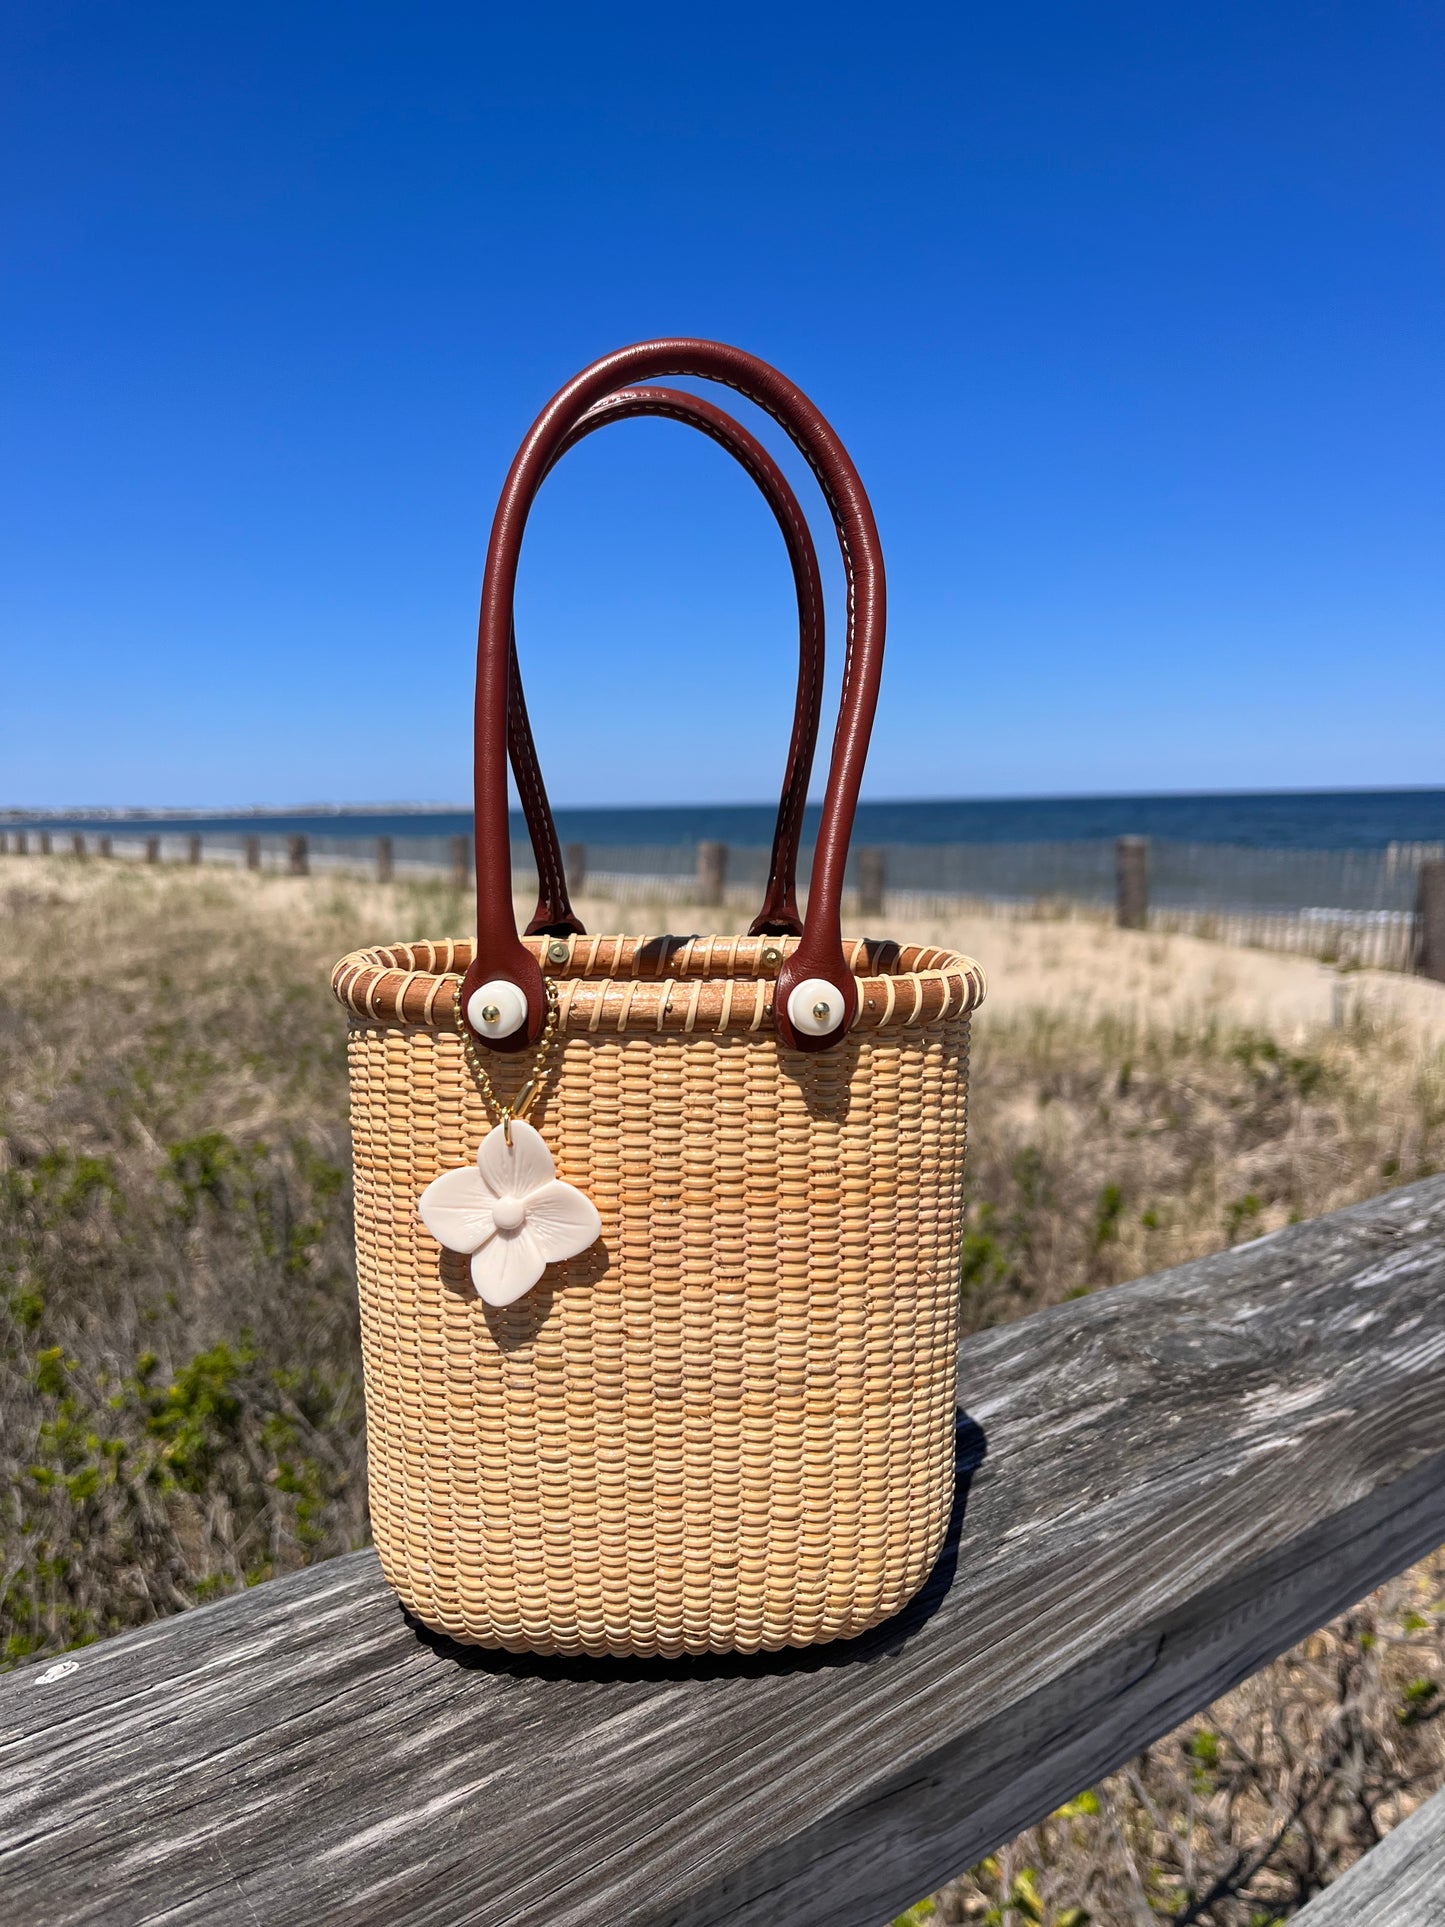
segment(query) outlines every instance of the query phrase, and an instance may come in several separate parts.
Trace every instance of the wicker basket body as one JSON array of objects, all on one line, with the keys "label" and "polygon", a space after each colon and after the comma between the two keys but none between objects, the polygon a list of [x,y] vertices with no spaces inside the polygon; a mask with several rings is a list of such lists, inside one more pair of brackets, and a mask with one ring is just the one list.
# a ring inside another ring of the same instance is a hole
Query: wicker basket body
[{"label": "wicker basket body", "polygon": [[943,950],[850,945],[860,995],[858,1023],[838,1049],[812,1055],[780,1049],[770,1017],[780,940],[576,938],[563,964],[542,940],[530,946],[557,979],[562,1021],[543,1095],[533,1113],[563,1177],[597,1204],[603,1237],[511,1306],[490,1308],[473,1293],[465,1259],[441,1249],[417,1218],[417,1197],[438,1172],[469,1163],[491,1122],[464,1057],[453,1011],[470,944],[421,944],[355,954],[337,967],[335,989],[349,1011],[357,1227],[373,1532],[387,1578],[420,1621],[463,1642],[540,1654],[661,1655],[778,1648],[853,1636],[895,1613],[922,1583],[940,1550],[952,1506],[957,1280],[969,1014],[984,992],[979,966]]}]

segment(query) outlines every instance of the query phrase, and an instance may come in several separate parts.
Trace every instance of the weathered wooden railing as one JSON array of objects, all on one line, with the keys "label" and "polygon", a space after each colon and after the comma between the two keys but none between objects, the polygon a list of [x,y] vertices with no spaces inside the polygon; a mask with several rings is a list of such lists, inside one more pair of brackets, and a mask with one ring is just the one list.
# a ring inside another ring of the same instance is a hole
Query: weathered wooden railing
[{"label": "weathered wooden railing", "polygon": [[[1105,1292],[969,1340],[962,1351],[958,1521],[927,1590],[900,1619],[856,1644],[784,1656],[690,1664],[542,1664],[460,1651],[422,1636],[402,1617],[369,1553],[347,1557],[0,1681],[0,1918],[55,1927],[71,1922],[458,1923],[771,1923],[876,1926],[1150,1742],[1445,1537],[1445,1179],[1434,1179],[1207,1260]],[[1372,1922],[1436,1918],[1376,1909]]]}]

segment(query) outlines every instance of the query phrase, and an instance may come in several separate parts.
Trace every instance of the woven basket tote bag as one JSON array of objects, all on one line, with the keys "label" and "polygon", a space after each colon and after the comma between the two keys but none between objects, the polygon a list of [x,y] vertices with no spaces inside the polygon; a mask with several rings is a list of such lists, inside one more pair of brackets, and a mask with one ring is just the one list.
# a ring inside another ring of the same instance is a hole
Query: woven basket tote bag
[{"label": "woven basket tote bag", "polygon": [[[493,523],[481,603],[476,702],[477,938],[395,944],[344,958],[332,982],[349,1014],[357,1237],[373,1533],[386,1577],[420,1622],[457,1640],[515,1652],[625,1656],[769,1650],[855,1636],[901,1609],[939,1556],[953,1503],[957,1285],[969,1017],[984,993],[979,966],[946,950],[841,936],[847,849],[878,691],[884,635],[884,573],[872,511],[849,456],[815,407],[767,363],[719,343],[670,339],[628,347],[587,368],[542,411],[511,467]],[[755,476],[787,539],[799,599],[800,655],[795,722],[764,904],[747,937],[586,935],[573,912],[516,672],[511,605],[526,515],[546,472],[581,435],[628,414],[668,414],[712,436]],[[651,384],[669,375],[708,378],[741,392],[778,421],[813,467],[834,520],[850,590],[843,691],[804,918],[796,908],[793,877],[818,717],[823,632],[816,557],[795,498],[765,450],[710,402]],[[516,930],[507,803],[510,755],[537,861],[540,900],[524,936]]]}]

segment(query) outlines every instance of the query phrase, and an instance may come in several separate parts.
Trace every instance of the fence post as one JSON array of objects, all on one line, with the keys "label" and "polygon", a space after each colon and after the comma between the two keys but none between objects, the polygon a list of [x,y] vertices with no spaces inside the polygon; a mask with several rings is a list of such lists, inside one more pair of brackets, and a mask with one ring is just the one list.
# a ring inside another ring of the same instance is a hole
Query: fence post
[{"label": "fence post", "polygon": [[105,833],[98,836],[97,843],[98,855],[103,859],[110,859],[112,855],[112,838],[110,834]]},{"label": "fence post", "polygon": [[294,833],[288,836],[288,858],[290,875],[304,876],[309,874],[308,838],[304,833]]},{"label": "fence post", "polygon": [[249,871],[259,871],[261,867],[261,849],[259,836],[255,834],[246,835],[243,841],[244,857],[244,866]]},{"label": "fence post", "polygon": [[1116,919],[1118,927],[1125,929],[1145,929],[1148,921],[1147,840],[1139,836],[1121,836],[1116,841]]},{"label": "fence post", "polygon": [[697,851],[697,902],[704,906],[720,906],[724,903],[726,877],[728,862],[728,845],[717,841],[701,841]]},{"label": "fence post", "polygon": [[52,853],[52,844],[51,833],[47,830],[38,831],[38,853],[46,857]]},{"label": "fence post", "polygon": [[1418,974],[1445,983],[1445,860],[1428,860],[1421,863],[1417,875],[1416,930],[1416,967]]},{"label": "fence post", "polygon": [[199,866],[202,861],[202,836],[197,833],[191,833],[188,838],[187,861],[190,866]]},{"label": "fence post", "polygon": [[72,854],[78,859],[84,859],[86,855],[86,846],[84,834],[77,832],[72,834],[71,842]]},{"label": "fence post", "polygon": [[28,833],[22,830],[16,833],[15,846],[17,855],[28,855]]},{"label": "fence post", "polygon": [[9,845],[9,838],[7,832],[0,830],[0,854],[4,854],[8,853]]},{"label": "fence post", "polygon": [[145,838],[145,861],[149,864],[158,864],[160,860],[160,839],[158,835],[150,835]]},{"label": "fence post", "polygon": [[377,880],[382,883],[388,883],[393,880],[394,868],[394,850],[392,837],[388,835],[380,835],[376,842],[376,868]]},{"label": "fence post", "polygon": [[881,848],[865,847],[857,852],[857,866],[859,901],[859,915],[864,916],[882,916],[884,911],[885,877],[885,853]]},{"label": "fence post", "polygon": [[566,845],[564,851],[564,872],[569,895],[575,898],[581,896],[585,889],[587,878],[587,849],[585,843],[573,842]]},{"label": "fence post", "polygon": [[452,887],[460,891],[467,888],[469,878],[470,838],[464,834],[452,835],[450,842],[450,873]]}]

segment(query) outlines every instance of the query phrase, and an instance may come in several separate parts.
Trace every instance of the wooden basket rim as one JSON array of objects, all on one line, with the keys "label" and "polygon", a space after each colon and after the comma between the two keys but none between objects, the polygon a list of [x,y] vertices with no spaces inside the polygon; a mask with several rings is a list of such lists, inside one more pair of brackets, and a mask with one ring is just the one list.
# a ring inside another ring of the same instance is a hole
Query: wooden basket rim
[{"label": "wooden basket rim", "polygon": [[[776,970],[798,939],[768,936],[744,937],[583,935],[566,939],[528,938],[525,942],[558,988],[562,1033],[572,1035],[633,1033],[773,1034],[772,1005]],[[854,1032],[903,1032],[923,1030],[962,1017],[978,1007],[987,992],[983,969],[973,958],[939,946],[854,938],[843,945],[859,998]],[[454,1030],[456,995],[474,948],[469,938],[381,945],[351,953],[335,965],[332,990],[356,1020],[375,1025]]]}]

